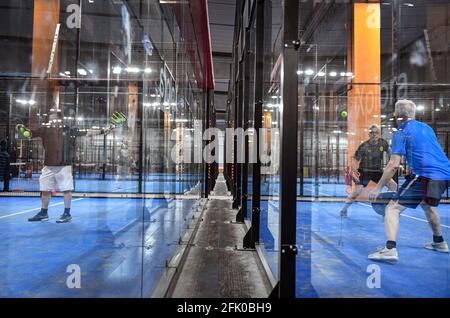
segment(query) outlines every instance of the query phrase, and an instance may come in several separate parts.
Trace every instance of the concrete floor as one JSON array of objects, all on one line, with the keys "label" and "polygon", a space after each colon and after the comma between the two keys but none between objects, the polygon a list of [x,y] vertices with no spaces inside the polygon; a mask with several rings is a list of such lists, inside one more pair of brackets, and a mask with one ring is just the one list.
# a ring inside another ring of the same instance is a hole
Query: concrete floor
[{"label": "concrete floor", "polygon": [[228,195],[223,177],[218,179],[212,196],[209,200],[201,223],[185,260],[168,295],[175,298],[241,298],[245,297],[259,298],[268,297],[271,287],[256,252],[236,250],[235,246],[242,246],[242,241],[245,234],[245,229],[243,224],[234,223],[236,212],[232,210],[232,200]]}]

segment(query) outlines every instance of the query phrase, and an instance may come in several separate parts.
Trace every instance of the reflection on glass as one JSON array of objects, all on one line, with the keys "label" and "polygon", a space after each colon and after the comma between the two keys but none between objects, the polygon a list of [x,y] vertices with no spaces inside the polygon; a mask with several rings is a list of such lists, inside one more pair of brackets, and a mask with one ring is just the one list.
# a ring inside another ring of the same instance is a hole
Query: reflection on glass
[{"label": "reflection on glass", "polygon": [[182,35],[193,28],[189,5],[162,5],[155,1],[95,1],[37,0],[33,1],[3,1],[0,38],[7,45],[0,55],[0,110],[2,121],[0,125],[1,155],[10,162],[8,179],[0,181],[7,192],[0,199],[0,297],[149,297],[154,290],[167,262],[172,257],[202,196],[203,163],[190,160],[194,153],[193,135],[194,121],[203,119],[205,89],[203,65],[194,39]]}]

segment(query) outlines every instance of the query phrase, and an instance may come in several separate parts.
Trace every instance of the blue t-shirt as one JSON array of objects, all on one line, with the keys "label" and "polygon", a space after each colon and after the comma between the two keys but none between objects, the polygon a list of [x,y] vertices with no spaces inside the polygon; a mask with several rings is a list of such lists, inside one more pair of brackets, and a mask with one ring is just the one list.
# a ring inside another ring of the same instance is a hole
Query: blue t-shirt
[{"label": "blue t-shirt", "polygon": [[450,180],[450,162],[443,150],[432,128],[427,124],[414,120],[410,120],[400,126],[393,138],[392,145],[392,154],[405,156],[408,164],[410,165],[414,174],[434,180]]}]

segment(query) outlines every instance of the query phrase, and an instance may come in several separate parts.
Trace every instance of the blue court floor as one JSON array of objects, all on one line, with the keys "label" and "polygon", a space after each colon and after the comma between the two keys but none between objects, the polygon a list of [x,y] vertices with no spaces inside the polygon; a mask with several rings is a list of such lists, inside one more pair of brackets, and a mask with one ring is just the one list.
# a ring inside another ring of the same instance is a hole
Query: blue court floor
[{"label": "blue court floor", "polygon": [[[384,223],[381,216],[377,215],[367,203],[356,203],[350,207],[348,219],[341,219],[339,213],[343,203],[327,202],[297,202],[297,243],[300,249],[297,259],[297,297],[450,297],[450,255],[424,249],[424,244],[432,240],[432,234],[421,208],[414,210],[408,209],[403,213],[398,241],[399,260],[397,264],[377,263],[368,260],[367,256],[385,243]],[[261,242],[265,245],[264,253],[272,272],[277,273],[278,269],[278,209],[277,202],[266,202],[262,204],[261,223]],[[439,207],[444,238],[450,240],[450,205],[442,203]],[[372,269],[374,264],[380,273],[381,288],[369,288],[367,282]]]},{"label": "blue court floor", "polygon": [[[179,238],[185,233],[186,226],[193,213],[193,208],[198,202],[194,200],[174,200],[154,199],[150,200],[126,199],[108,199],[74,198],[72,206],[73,222],[57,225],[56,220],[63,210],[62,198],[53,198],[49,210],[50,220],[46,222],[28,223],[27,219],[39,211],[40,205],[39,198],[2,197],[0,201],[0,297],[146,297],[150,296],[164,270],[165,262],[170,260],[176,249]],[[66,281],[71,273],[66,272],[71,263],[79,266],[81,273],[81,289],[71,289],[67,287]]]}]

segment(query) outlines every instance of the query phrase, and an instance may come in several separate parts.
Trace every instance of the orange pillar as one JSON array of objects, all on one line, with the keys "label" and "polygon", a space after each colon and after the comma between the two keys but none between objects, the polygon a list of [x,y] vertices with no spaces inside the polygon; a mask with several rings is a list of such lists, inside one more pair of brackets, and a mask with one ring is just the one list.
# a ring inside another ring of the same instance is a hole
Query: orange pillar
[{"label": "orange pillar", "polygon": [[[42,80],[33,80],[33,85],[39,95],[35,96],[39,100],[38,104],[46,103],[48,107],[54,102],[58,108],[59,94],[59,89],[57,83],[48,79],[46,74],[49,64],[51,56],[54,37],[56,28],[60,18],[60,0],[34,0],[34,7],[33,33],[32,48],[32,76],[40,78]],[[58,70],[58,47],[56,47],[52,68],[49,78],[53,77]]]},{"label": "orange pillar", "polygon": [[[49,64],[55,30],[60,18],[60,0],[34,0],[33,42],[32,53],[32,74],[36,76],[44,77]],[[57,59],[55,53],[55,58],[52,70],[53,72],[57,70]]]},{"label": "orange pillar", "polygon": [[[354,15],[352,47],[350,66],[352,66],[353,78],[348,95],[348,164],[350,165],[353,156],[358,146],[364,141],[368,139],[368,127],[372,124],[380,125],[381,99],[381,90],[380,86],[381,72],[380,60],[381,56],[380,23],[380,3],[354,3]],[[359,86],[358,83],[364,83]]]}]

